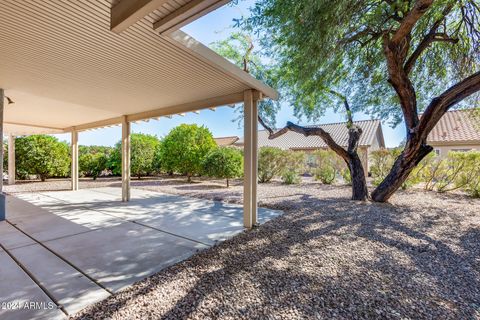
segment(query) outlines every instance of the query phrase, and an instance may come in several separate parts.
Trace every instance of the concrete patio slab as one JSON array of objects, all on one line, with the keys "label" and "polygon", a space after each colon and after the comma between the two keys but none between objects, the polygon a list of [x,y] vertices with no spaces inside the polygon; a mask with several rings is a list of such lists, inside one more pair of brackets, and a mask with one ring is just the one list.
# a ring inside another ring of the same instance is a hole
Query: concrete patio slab
[{"label": "concrete patio slab", "polygon": [[[61,319],[66,319],[66,315],[60,310],[56,306],[53,302],[37,285],[15,262],[4,250],[0,249],[0,304],[0,319],[5,320],[18,320],[22,319],[39,320],[50,319],[54,320]],[[30,305],[31,302],[35,302],[37,305]]]},{"label": "concrete patio slab", "polygon": [[117,226],[93,231],[86,234],[81,234],[45,242],[46,246],[69,261],[74,265],[112,291],[117,291],[161,270],[166,267],[183,260],[192,255],[198,250],[207,248],[207,246],[130,222],[126,222]]},{"label": "concrete patio slab", "polygon": [[35,242],[27,236],[5,221],[1,221],[0,224],[0,242],[7,250],[24,246],[34,244]]},{"label": "concrete patio slab", "polygon": [[109,296],[110,294],[80,273],[71,266],[51,252],[43,247],[39,244],[36,244],[11,250],[10,252],[48,291],[58,304],[64,307],[68,314],[74,314],[89,305],[99,301]]},{"label": "concrete patio slab", "polygon": [[[27,299],[49,299],[43,290],[34,283],[33,278],[70,314],[78,311],[86,306],[107,296],[111,292],[116,292],[171,265],[186,259],[197,252],[243,231],[243,207],[239,205],[166,194],[146,190],[132,189],[132,200],[126,203],[121,201],[121,189],[112,187],[75,191],[27,193],[7,197],[8,222],[0,223],[0,242],[12,256],[28,269],[32,279],[4,252],[10,260],[11,267],[17,274],[19,289],[11,288],[0,282],[0,302],[11,298],[9,290],[18,290],[18,296]],[[261,223],[282,214],[278,211],[259,208],[259,219]],[[29,313],[28,317],[33,319],[63,317],[64,313],[55,309],[55,314],[45,316],[45,310]],[[21,313],[8,315],[14,319],[24,319]],[[0,264],[1,272],[4,264]]]}]

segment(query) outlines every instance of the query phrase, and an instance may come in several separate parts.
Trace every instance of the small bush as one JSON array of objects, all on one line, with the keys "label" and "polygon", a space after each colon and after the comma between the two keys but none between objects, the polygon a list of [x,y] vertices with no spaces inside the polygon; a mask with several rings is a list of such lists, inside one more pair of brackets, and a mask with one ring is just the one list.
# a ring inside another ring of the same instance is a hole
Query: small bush
[{"label": "small bush", "polygon": [[281,176],[285,168],[286,163],[285,159],[286,155],[286,152],[278,148],[272,147],[261,147],[259,151],[258,164],[258,178],[260,183],[265,183],[270,181],[277,176]]},{"label": "small bush", "polygon": [[372,163],[370,167],[370,171],[373,179],[372,184],[376,186],[380,184],[388,174],[393,164],[394,160],[394,154],[391,150],[385,149],[380,149],[372,152],[370,156]]},{"label": "small bush", "polygon": [[320,150],[315,152],[317,158],[316,165],[316,169],[313,170],[314,176],[315,179],[320,181],[325,184],[330,184],[334,183],[337,179],[337,175],[343,172],[344,169],[348,170],[344,161],[334,151],[328,150]]},{"label": "small bush", "polygon": [[239,150],[229,147],[221,147],[213,150],[208,153],[203,163],[204,173],[209,176],[219,178],[226,179],[227,188],[229,186],[229,179],[235,178],[241,176],[243,171],[243,158],[241,153]]},{"label": "small bush", "polygon": [[347,185],[352,185],[352,180],[350,170],[347,168],[342,170],[342,177],[344,181]]},{"label": "small bush", "polygon": [[336,178],[336,170],[331,166],[322,166],[324,167],[317,168],[314,175],[316,180],[320,180],[323,184],[331,184],[335,182]]},{"label": "small bush", "polygon": [[[371,162],[370,171],[373,179],[372,184],[375,186],[377,186],[383,181],[390,171],[396,159],[402,151],[400,148],[396,148],[392,149],[381,149],[373,151],[370,155],[372,163]],[[401,188],[405,190],[406,189],[420,182],[419,173],[421,165],[419,165],[411,172],[407,180],[402,184]]]},{"label": "small bush", "polygon": [[305,153],[301,152],[289,150],[284,152],[284,166],[282,174],[281,173],[282,181],[286,184],[297,184],[301,182],[300,175],[305,168]]},{"label": "small bush", "polygon": [[282,175],[282,180],[284,184],[299,184],[301,181],[301,179],[298,173],[294,170],[285,170],[283,174]]}]

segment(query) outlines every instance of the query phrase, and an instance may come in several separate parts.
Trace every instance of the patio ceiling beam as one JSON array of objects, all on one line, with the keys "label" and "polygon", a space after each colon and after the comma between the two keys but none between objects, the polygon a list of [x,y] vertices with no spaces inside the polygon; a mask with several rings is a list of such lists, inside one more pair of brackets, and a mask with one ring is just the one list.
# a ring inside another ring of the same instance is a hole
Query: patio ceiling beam
[{"label": "patio ceiling beam", "polygon": [[[156,109],[148,111],[127,115],[126,116],[128,122],[132,122],[162,117],[169,117],[176,114],[217,107],[243,102],[243,92],[222,96],[206,99],[189,103]],[[73,131],[71,130],[81,131],[121,124],[123,121],[123,116],[113,118],[80,125],[63,129],[63,131],[68,132]]]},{"label": "patio ceiling beam", "polygon": [[22,123],[8,121],[3,123],[7,125],[12,125],[30,127],[43,129],[50,130],[58,130],[59,132],[60,133],[65,131],[64,129],[56,127],[44,126],[39,125]]},{"label": "patio ceiling beam", "polygon": [[179,29],[188,24],[226,4],[230,2],[230,0],[193,0],[165,17],[158,21],[153,24],[153,28],[161,34],[167,34]]},{"label": "patio ceiling beam", "polygon": [[166,0],[121,0],[118,4],[111,8],[110,25],[110,30],[116,33],[120,33],[143,18],[147,15],[160,7],[168,1]]},{"label": "patio ceiling beam", "polygon": [[145,119],[177,114],[194,111],[198,110],[211,108],[213,106],[217,107],[242,102],[243,100],[243,94],[241,91],[240,93],[217,97],[189,103],[168,107],[158,109],[134,114],[127,116],[128,121],[136,121]]}]

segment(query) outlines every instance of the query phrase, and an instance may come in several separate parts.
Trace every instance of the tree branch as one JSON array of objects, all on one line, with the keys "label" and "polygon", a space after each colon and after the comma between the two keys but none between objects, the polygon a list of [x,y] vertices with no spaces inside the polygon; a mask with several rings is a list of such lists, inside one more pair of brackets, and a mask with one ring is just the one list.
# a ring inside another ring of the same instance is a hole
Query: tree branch
[{"label": "tree branch", "polygon": [[430,45],[432,43],[436,41],[445,41],[454,43],[458,42],[458,39],[453,39],[449,37],[446,33],[436,33],[441,24],[445,19],[445,18],[450,12],[454,5],[450,4],[450,5],[446,7],[442,13],[442,17],[435,21],[427,34],[422,40],[414,51],[408,59],[404,66],[404,70],[407,75],[410,73],[418,59],[422,54]]},{"label": "tree branch", "polygon": [[402,111],[404,116],[407,129],[407,134],[410,134],[412,129],[417,126],[418,122],[417,103],[415,90],[403,66],[403,60],[404,54],[398,51],[404,51],[404,48],[397,49],[397,48],[390,45],[388,34],[384,34],[384,52],[387,64],[387,69],[389,76],[388,82],[390,83],[395,90],[399,98]]},{"label": "tree branch", "polygon": [[268,126],[259,114],[258,116],[258,121],[264,129],[268,131],[270,136],[271,135],[274,134],[274,133],[273,129]]},{"label": "tree branch", "polygon": [[399,27],[393,35],[390,41],[392,45],[397,46],[410,34],[413,28],[417,22],[425,13],[430,7],[433,3],[434,0],[417,0],[413,8],[409,11],[401,22]]},{"label": "tree branch", "polygon": [[320,136],[325,143],[334,151],[339,155],[346,161],[349,162],[349,155],[346,150],[336,143],[329,133],[319,127],[305,127],[295,124],[291,122],[287,122],[287,124],[284,128],[269,136],[269,139],[274,139],[288,132],[288,131],[292,131],[297,133],[302,134],[306,137],[311,136]]},{"label": "tree branch", "polygon": [[422,133],[421,139],[426,139],[430,132],[444,114],[453,106],[476,92],[480,91],[480,72],[477,72],[454,85],[445,91],[439,96],[433,99],[424,112],[420,120],[418,131]]}]

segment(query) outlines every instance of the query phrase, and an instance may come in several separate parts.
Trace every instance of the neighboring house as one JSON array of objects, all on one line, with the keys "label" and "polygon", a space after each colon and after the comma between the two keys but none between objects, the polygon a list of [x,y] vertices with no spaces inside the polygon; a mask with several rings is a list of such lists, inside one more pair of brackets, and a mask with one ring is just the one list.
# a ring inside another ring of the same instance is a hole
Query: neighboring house
[{"label": "neighboring house", "polygon": [[480,124],[476,123],[472,116],[470,114],[471,110],[456,110],[445,113],[440,120],[427,137],[427,143],[433,147],[435,152],[438,156],[443,157],[447,155],[449,151],[461,151],[480,150]]},{"label": "neighboring house", "polygon": [[[275,147],[286,150],[302,151],[308,153],[312,153],[317,150],[322,149],[328,149],[328,147],[320,137],[316,136],[305,137],[304,135],[295,132],[289,131],[283,135],[273,140],[268,139],[268,132],[264,130],[258,131],[258,146],[262,147],[266,146]],[[371,152],[385,147],[384,138],[380,120],[367,120],[363,121],[355,121],[354,124],[358,125],[363,131],[359,143],[359,153],[361,156],[366,173],[369,169],[369,155]],[[345,122],[337,123],[318,125],[331,134],[333,139],[339,144],[346,148],[348,143],[348,130]],[[243,138],[234,143],[238,146],[243,146]]]},{"label": "neighboring house", "polygon": [[229,136],[227,137],[222,137],[214,138],[215,141],[217,145],[221,147],[226,146],[233,146],[235,142],[236,142],[240,139],[239,138],[238,136]]}]

